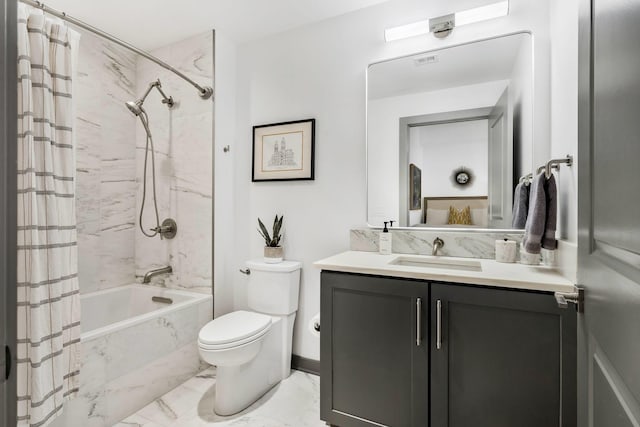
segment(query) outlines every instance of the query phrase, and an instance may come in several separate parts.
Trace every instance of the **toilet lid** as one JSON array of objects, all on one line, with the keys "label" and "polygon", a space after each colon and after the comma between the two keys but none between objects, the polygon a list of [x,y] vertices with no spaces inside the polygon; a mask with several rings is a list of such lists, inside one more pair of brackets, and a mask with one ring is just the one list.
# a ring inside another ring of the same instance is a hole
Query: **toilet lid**
[{"label": "toilet lid", "polygon": [[225,344],[240,341],[259,334],[267,329],[271,324],[271,317],[263,314],[246,311],[237,311],[224,315],[211,321],[200,330],[199,335],[199,340],[202,344],[213,345]]}]

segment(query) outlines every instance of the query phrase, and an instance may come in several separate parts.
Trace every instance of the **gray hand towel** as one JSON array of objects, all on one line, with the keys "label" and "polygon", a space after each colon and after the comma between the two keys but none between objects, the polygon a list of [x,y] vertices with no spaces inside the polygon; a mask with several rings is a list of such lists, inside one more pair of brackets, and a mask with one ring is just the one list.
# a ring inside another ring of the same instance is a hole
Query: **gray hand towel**
[{"label": "gray hand towel", "polygon": [[519,183],[516,187],[514,193],[514,197],[512,221],[512,228],[517,229],[521,229],[525,228],[529,204],[529,190],[530,186],[529,184]]},{"label": "gray hand towel", "polygon": [[546,206],[546,196],[545,192],[546,178],[544,171],[533,179],[530,190],[530,196],[528,213],[525,228],[525,232],[522,243],[525,251],[532,254],[540,254],[542,238],[545,233],[547,211]]},{"label": "gray hand towel", "polygon": [[557,188],[555,178],[552,173],[549,179],[545,183],[546,209],[546,218],[544,234],[541,242],[542,248],[549,250],[555,250],[557,247],[557,241],[555,236],[556,232],[557,218]]}]

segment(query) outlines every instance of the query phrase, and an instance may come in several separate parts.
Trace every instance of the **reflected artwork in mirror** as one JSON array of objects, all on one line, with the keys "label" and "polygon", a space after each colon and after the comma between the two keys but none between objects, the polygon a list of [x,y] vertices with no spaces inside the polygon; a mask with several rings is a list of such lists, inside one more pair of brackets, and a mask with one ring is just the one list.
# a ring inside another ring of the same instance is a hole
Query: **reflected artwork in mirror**
[{"label": "reflected artwork in mirror", "polygon": [[[478,230],[512,229],[513,192],[521,176],[532,169],[533,145],[533,61],[531,37],[529,33],[518,33],[370,64],[367,73],[367,142],[368,224],[376,227],[390,219],[397,219],[400,227]],[[450,221],[449,209],[454,211],[471,210],[471,224],[455,224]]]}]

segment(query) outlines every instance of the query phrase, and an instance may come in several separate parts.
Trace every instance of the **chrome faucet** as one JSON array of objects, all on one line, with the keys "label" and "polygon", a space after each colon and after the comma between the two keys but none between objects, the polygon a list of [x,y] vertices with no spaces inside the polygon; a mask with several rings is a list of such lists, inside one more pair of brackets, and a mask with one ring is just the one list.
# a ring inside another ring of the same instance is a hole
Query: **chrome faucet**
[{"label": "chrome faucet", "polygon": [[433,241],[432,256],[436,256],[439,249],[444,246],[444,241],[438,237],[435,237],[437,238]]},{"label": "chrome faucet", "polygon": [[152,277],[162,274],[168,273],[172,273],[173,271],[171,266],[168,266],[164,267],[148,271],[144,276],[142,284],[150,283]]}]

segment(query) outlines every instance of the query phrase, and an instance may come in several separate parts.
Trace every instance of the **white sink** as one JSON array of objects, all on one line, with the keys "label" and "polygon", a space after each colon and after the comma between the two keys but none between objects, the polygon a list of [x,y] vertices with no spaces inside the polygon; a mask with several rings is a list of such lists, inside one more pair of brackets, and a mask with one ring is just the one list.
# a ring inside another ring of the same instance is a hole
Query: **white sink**
[{"label": "white sink", "polygon": [[450,259],[430,258],[418,256],[399,256],[389,262],[389,265],[393,265],[434,269],[462,270],[465,271],[482,271],[481,263],[478,261],[470,260]]}]

